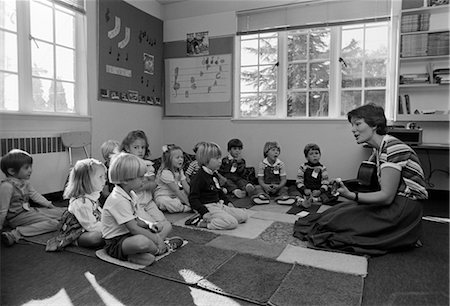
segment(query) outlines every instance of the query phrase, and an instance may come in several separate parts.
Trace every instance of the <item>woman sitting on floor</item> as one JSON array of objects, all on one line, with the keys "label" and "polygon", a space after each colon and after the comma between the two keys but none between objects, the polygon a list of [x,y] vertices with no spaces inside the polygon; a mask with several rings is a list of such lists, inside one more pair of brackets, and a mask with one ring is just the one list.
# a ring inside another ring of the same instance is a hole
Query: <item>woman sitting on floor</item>
[{"label": "woman sitting on floor", "polygon": [[321,213],[311,214],[296,221],[294,229],[294,236],[308,241],[316,247],[321,248],[335,249],[356,253],[378,255],[391,251],[420,245],[422,205],[418,200],[427,199],[428,195],[425,185],[424,175],[417,155],[410,147],[394,137],[387,134],[386,119],[383,108],[370,103],[348,112],[348,120],[352,126],[352,132],[358,144],[368,143],[374,150],[369,160],[376,163],[380,190],[366,193],[351,192],[341,181],[338,190],[340,195],[352,201],[339,204]]}]

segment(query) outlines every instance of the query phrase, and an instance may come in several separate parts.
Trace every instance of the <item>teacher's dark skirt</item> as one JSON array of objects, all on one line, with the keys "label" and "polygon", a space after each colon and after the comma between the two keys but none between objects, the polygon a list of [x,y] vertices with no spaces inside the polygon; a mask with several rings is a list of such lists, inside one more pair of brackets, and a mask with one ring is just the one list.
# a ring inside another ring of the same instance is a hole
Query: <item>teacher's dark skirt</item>
[{"label": "teacher's dark skirt", "polygon": [[309,241],[316,248],[333,249],[357,254],[380,255],[393,251],[413,247],[420,237],[422,230],[421,224],[422,212],[422,205],[419,201],[415,201],[402,196],[397,196],[390,205],[343,203],[336,205],[321,213],[313,213],[296,221],[294,227],[294,237]]}]

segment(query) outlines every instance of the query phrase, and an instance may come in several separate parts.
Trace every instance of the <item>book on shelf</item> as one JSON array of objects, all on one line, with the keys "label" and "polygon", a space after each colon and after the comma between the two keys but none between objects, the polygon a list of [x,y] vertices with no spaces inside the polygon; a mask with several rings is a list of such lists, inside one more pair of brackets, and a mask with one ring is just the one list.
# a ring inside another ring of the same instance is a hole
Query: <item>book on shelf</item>
[{"label": "book on shelf", "polygon": [[[449,0],[428,0],[427,3],[428,6],[430,7],[434,6],[447,5],[449,4]],[[403,2],[405,2],[404,0]]]},{"label": "book on shelf", "polygon": [[398,114],[402,114],[404,113],[403,108],[403,100],[401,95],[399,95],[398,100]]},{"label": "book on shelf", "polygon": [[400,84],[425,84],[430,82],[430,75],[427,73],[419,73],[415,74],[406,74],[400,75]]},{"label": "book on shelf", "polygon": [[449,33],[448,31],[446,32],[442,32],[432,33],[428,34],[428,39],[427,54],[430,56],[444,55],[448,55],[449,53]]},{"label": "book on shelf", "polygon": [[410,98],[408,94],[405,94],[404,96],[405,100],[405,104],[406,114],[411,114],[410,103]]},{"label": "book on shelf", "polygon": [[430,14],[428,13],[424,13],[422,14],[403,15],[401,21],[401,32],[404,33],[420,31],[427,31],[429,30],[430,20]]},{"label": "book on shelf", "polygon": [[450,76],[449,72],[449,68],[442,68],[440,69],[435,69],[433,72],[433,79],[435,83],[440,84],[449,84],[449,76]]},{"label": "book on shelf", "polygon": [[425,56],[427,55],[428,41],[428,34],[424,33],[425,34],[419,34],[403,35],[401,39],[401,57],[408,57]]}]

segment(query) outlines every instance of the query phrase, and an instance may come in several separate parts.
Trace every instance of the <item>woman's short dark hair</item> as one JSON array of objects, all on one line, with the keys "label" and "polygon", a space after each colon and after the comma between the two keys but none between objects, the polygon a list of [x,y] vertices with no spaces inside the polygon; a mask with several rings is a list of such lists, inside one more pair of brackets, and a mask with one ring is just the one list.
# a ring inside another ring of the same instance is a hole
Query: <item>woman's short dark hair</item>
[{"label": "woman's short dark hair", "polygon": [[6,176],[10,176],[10,173],[8,173],[8,169],[13,169],[14,172],[18,172],[22,166],[27,164],[32,165],[33,161],[33,159],[29,153],[25,151],[18,149],[13,149],[1,158],[0,165],[0,167],[2,171]]},{"label": "woman's short dark hair", "polygon": [[376,134],[383,135],[387,134],[387,122],[384,111],[382,107],[372,103],[370,103],[359,107],[348,112],[347,116],[350,123],[352,119],[363,119],[371,127],[377,127]]}]

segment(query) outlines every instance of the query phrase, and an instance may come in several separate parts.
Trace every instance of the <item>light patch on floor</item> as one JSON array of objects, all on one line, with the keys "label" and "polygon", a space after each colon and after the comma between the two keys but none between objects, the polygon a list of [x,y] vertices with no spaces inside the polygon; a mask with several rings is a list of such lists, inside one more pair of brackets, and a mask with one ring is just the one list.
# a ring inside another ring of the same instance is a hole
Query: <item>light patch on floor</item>
[{"label": "light patch on floor", "polygon": [[287,212],[292,206],[290,205],[281,205],[277,204],[272,200],[271,200],[270,204],[259,205],[255,205],[248,210],[261,211],[274,212],[282,214]]},{"label": "light patch on floor", "polygon": [[249,218],[246,222],[238,225],[238,227],[232,230],[212,230],[210,231],[220,235],[227,235],[244,238],[253,239],[257,237],[268,227],[273,223],[273,221],[256,219],[254,218]]},{"label": "light patch on floor", "polygon": [[345,254],[341,253],[324,251],[288,245],[277,259],[279,261],[290,263],[297,263],[303,265],[315,267],[333,271],[365,276],[367,275],[368,262],[366,257],[362,256]]},{"label": "light patch on floor", "polygon": [[295,222],[298,218],[298,216],[284,213],[280,213],[267,211],[256,211],[253,215],[252,217],[257,219],[268,220],[277,221],[287,223],[295,223]]}]

